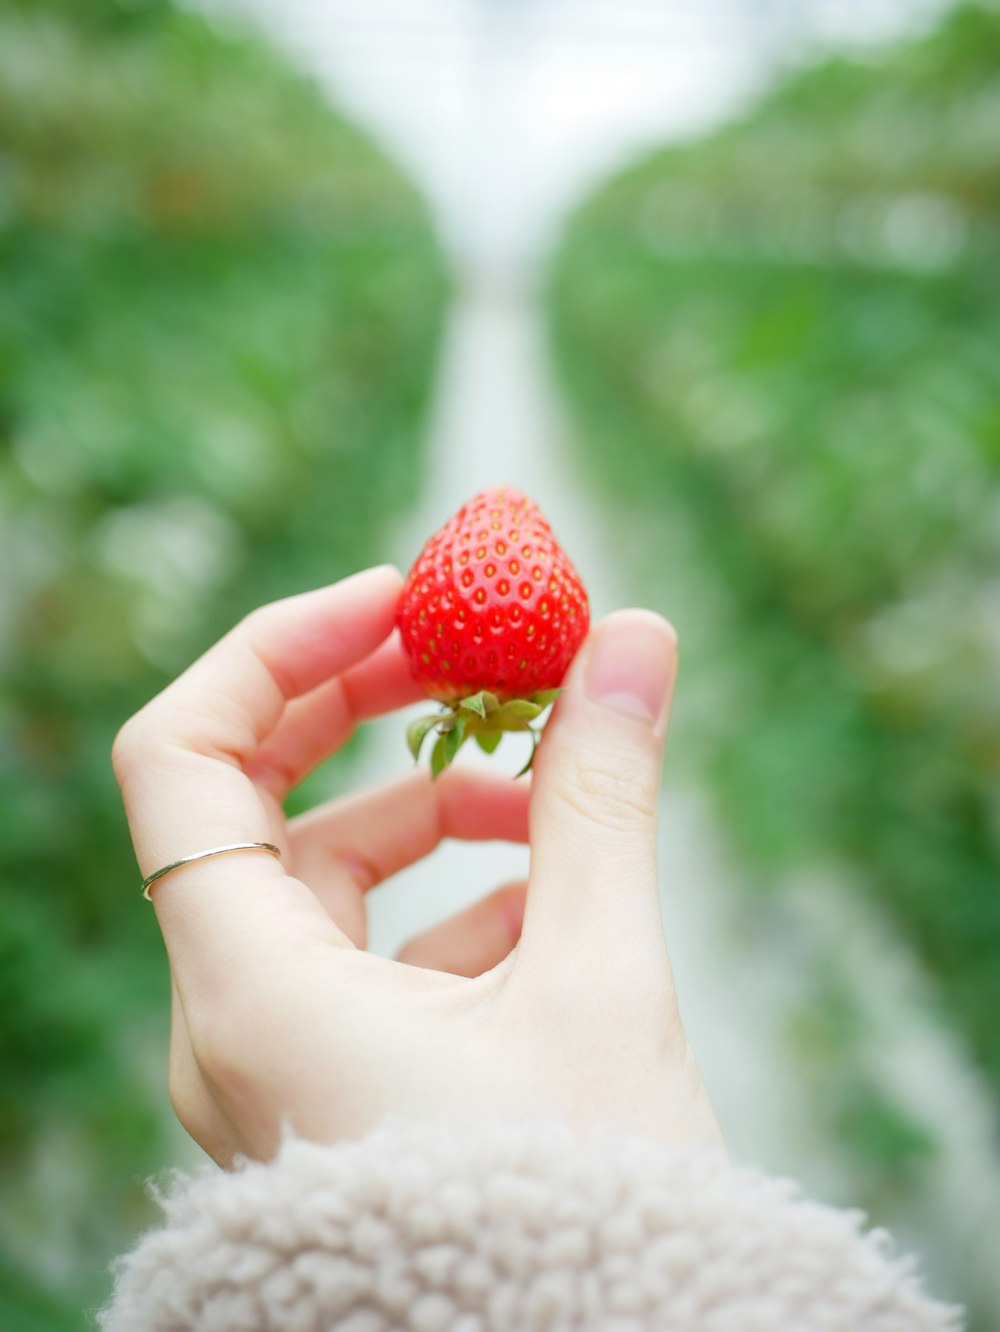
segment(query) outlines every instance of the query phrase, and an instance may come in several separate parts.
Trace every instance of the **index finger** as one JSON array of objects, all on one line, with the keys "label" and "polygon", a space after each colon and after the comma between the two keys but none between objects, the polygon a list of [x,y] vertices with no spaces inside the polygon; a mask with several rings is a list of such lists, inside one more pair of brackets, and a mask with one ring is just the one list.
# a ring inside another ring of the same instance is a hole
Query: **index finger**
[{"label": "index finger", "polygon": [[[392,566],[378,566],[331,586],[266,605],[247,617],[123,727],[113,749],[114,768],[122,791],[142,876],[187,855],[234,842],[280,842],[281,806],[259,793],[243,769],[280,719],[287,703],[371,654],[392,631],[402,578]],[[340,934],[304,886],[284,876],[280,864],[268,855],[246,852],[194,862],[162,879],[151,893],[170,951],[213,948],[218,940],[231,949],[241,937],[271,931],[277,911],[286,922],[290,908],[330,934]]]}]

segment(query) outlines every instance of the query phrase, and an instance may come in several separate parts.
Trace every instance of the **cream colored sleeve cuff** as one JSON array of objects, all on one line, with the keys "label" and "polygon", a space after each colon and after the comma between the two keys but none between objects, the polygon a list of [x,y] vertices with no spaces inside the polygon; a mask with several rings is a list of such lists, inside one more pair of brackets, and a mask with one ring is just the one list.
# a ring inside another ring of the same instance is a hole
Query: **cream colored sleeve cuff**
[{"label": "cream colored sleeve cuff", "polygon": [[792,1184],[732,1166],[721,1156],[677,1154],[648,1141],[600,1133],[582,1140],[556,1125],[432,1122],[389,1125],[358,1141],[323,1147],[289,1139],[273,1163],[179,1179],[161,1201],[166,1221],[119,1262],[113,1301],[98,1317],[103,1332],[515,1332],[864,1332],[950,1332],[962,1325],[958,1313],[923,1294],[911,1260],[897,1257],[886,1235],[861,1231],[861,1216],[808,1201]]}]

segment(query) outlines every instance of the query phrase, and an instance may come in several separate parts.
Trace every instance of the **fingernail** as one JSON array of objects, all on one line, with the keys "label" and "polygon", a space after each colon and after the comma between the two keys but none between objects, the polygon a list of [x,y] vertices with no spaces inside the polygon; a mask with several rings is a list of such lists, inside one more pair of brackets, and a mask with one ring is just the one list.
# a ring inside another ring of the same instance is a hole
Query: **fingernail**
[{"label": "fingernail", "polygon": [[676,655],[673,631],[663,619],[648,612],[628,612],[612,617],[597,629],[585,673],[585,693],[593,701],[651,724],[658,722],[665,710]]}]

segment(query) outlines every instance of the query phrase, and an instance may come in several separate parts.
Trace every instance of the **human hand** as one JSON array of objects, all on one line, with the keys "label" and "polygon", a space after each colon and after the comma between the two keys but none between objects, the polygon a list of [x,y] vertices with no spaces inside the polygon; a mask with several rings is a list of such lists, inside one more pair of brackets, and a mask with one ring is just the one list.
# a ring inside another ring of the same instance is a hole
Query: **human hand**
[{"label": "human hand", "polygon": [[[418,699],[392,628],[402,579],[385,566],[254,612],[124,726],[113,754],[142,873],[208,847],[239,841],[275,842],[283,861],[251,852],[195,861],[156,883],[151,895],[168,950],[173,984],[170,1093],[181,1122],[206,1151],[224,1165],[238,1154],[269,1158],[284,1126],[319,1142],[360,1135],[388,1115],[556,1118],[575,1125],[613,1124],[680,1146],[717,1145],[719,1129],[683,1030],[659,916],[655,843],[658,787],[676,660],[674,631],[648,611],[619,612],[594,628],[572,666],[538,752],[532,784],[455,769],[432,784],[424,772],[331,803],[285,825],[281,801],[293,785],[346,739],[356,721]],[[530,824],[531,865],[520,941],[521,890],[511,886],[412,942],[395,962],[365,952],[364,893],[380,880],[431,851],[443,836],[526,840]]]}]

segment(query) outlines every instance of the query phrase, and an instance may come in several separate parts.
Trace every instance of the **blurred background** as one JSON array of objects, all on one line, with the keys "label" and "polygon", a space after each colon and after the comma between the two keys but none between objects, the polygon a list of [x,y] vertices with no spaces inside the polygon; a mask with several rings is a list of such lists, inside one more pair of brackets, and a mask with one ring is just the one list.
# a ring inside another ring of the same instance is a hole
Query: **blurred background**
[{"label": "blurred background", "polygon": [[[736,1157],[794,1177],[831,1203],[859,1205],[921,1256],[936,1292],[967,1303],[976,1332],[1000,1327],[1000,225],[1000,10],[991,2],[798,0],[222,0],[184,8],[162,0],[0,0],[0,1329],[71,1329],[109,1293],[108,1261],[156,1217],[143,1180],[199,1156],[172,1121],[165,1090],[168,977],[154,918],[143,902],[107,753],[122,720],[251,607],[390,557],[405,567],[433,528],[482,486],[508,479],[537,497],[591,589],[596,614],[634,602],[659,608],[679,626],[683,658],[663,806],[664,911],[691,1036]],[[524,869],[523,851],[452,846],[373,895],[373,946],[390,953],[407,934]],[[294,796],[296,806],[406,768],[400,718],[372,725]]]}]

